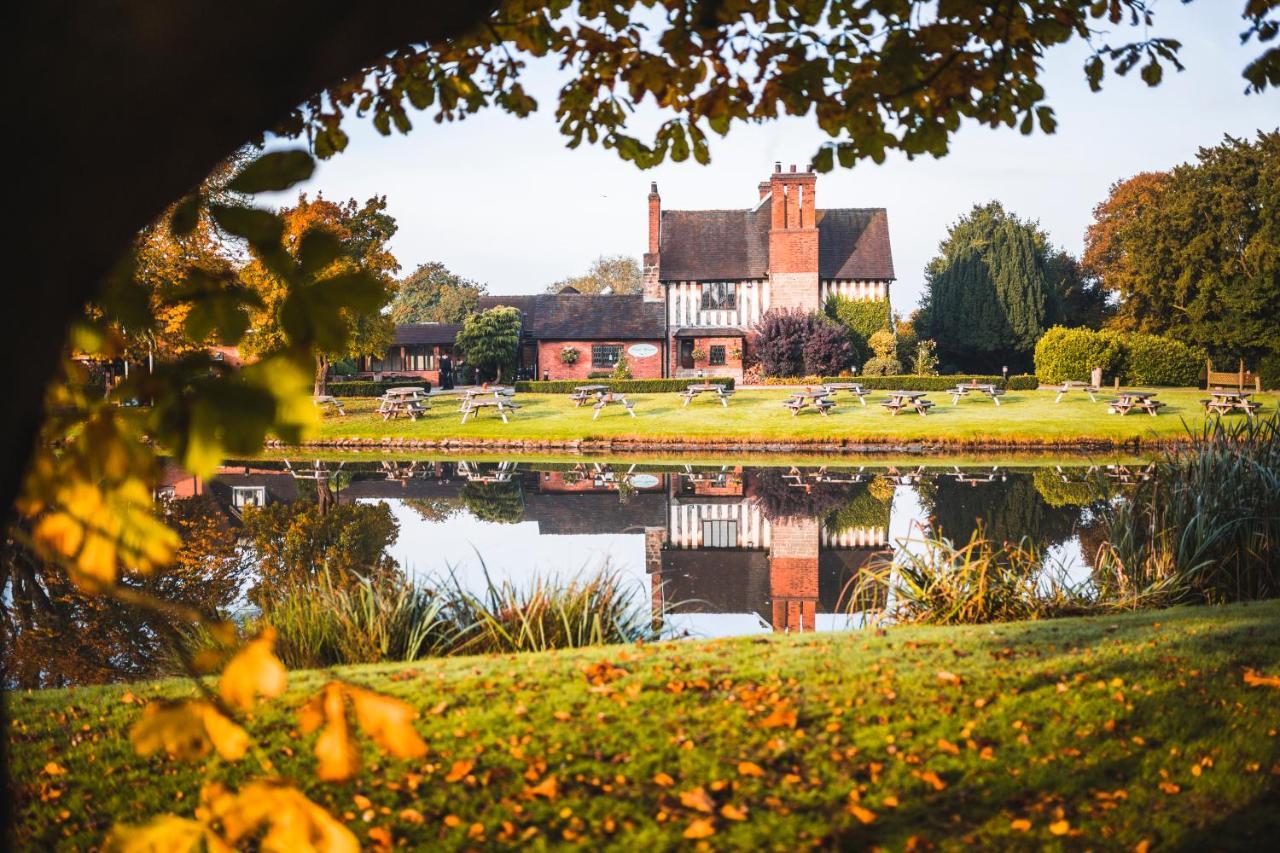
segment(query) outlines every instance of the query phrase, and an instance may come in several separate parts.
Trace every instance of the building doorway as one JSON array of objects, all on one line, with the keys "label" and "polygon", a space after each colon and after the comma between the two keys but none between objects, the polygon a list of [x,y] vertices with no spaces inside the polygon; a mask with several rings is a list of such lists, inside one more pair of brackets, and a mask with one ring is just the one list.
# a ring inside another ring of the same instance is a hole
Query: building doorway
[{"label": "building doorway", "polygon": [[694,362],[693,353],[695,342],[693,339],[679,339],[679,368],[689,370],[694,369]]}]

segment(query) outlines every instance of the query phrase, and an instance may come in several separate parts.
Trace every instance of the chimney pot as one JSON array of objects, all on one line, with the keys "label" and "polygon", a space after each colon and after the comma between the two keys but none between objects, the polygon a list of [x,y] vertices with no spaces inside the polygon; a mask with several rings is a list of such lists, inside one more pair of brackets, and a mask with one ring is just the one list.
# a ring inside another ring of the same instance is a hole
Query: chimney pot
[{"label": "chimney pot", "polygon": [[790,167],[790,172],[794,173],[798,170],[797,169],[795,164],[791,164]]},{"label": "chimney pot", "polygon": [[651,191],[650,189],[651,194],[657,194],[658,192],[656,181],[651,182]]},{"label": "chimney pot", "polygon": [[782,172],[782,166],[781,161],[775,161],[774,170],[776,172]]}]

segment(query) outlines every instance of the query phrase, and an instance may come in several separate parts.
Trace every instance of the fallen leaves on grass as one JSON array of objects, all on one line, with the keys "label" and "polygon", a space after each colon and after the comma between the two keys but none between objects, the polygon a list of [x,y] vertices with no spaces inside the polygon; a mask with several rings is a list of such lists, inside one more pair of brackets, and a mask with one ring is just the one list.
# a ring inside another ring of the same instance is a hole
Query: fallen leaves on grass
[{"label": "fallen leaves on grass", "polygon": [[1243,679],[1245,683],[1252,687],[1265,686],[1275,688],[1280,688],[1280,676],[1268,676],[1260,674],[1251,669],[1246,669],[1244,673]]},{"label": "fallen leaves on grass", "polygon": [[678,793],[681,804],[688,808],[705,813],[710,813],[714,811],[714,803],[703,787],[699,787]]},{"label": "fallen leaves on grass", "polygon": [[764,770],[757,764],[750,761],[740,761],[737,766],[737,771],[739,775],[747,777],[764,777]]},{"label": "fallen leaves on grass", "polygon": [[683,832],[683,837],[687,839],[699,839],[708,837],[715,834],[716,830],[713,821],[709,819],[694,819]]}]

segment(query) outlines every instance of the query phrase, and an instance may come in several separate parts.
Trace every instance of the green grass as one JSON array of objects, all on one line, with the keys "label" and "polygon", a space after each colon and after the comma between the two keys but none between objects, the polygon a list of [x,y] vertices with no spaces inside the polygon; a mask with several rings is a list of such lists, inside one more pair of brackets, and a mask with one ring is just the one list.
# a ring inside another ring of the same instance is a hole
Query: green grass
[{"label": "green grass", "polygon": [[[591,848],[674,849],[690,846],[681,834],[700,815],[678,796],[701,787],[719,812],[725,804],[747,812],[742,822],[715,815],[710,845],[720,849],[905,848],[911,836],[939,847],[1129,849],[1145,839],[1156,849],[1261,849],[1280,827],[1280,689],[1245,684],[1246,669],[1280,676],[1280,600],[1258,604],[999,625],[682,642],[537,654],[446,659],[339,669],[340,676],[406,699],[423,711],[417,725],[430,746],[426,758],[409,763],[382,758],[365,746],[366,772],[351,783],[323,785],[311,779],[313,737],[299,736],[292,711],[332,673],[294,673],[289,695],[256,714],[251,724],[281,776],[294,779],[368,843],[371,828],[386,827],[404,848],[478,849],[530,831],[530,843],[556,847],[571,838]],[[199,767],[133,757],[124,736],[140,705],[122,702],[125,686],[11,695],[11,754],[18,849],[89,848],[115,821],[138,822],[160,812],[193,813],[202,778]],[[252,759],[232,766],[214,760],[208,776],[235,785],[253,775]],[[175,681],[129,687],[135,697],[190,695],[191,685]],[[603,661],[621,669],[602,685],[590,685],[583,668]],[[552,800],[530,797],[525,791],[554,773],[560,790]],[[443,780],[454,762],[473,759],[471,775],[452,784]],[[847,809],[851,790],[875,819],[865,824]],[[739,773],[742,760],[759,765],[760,777]],[[67,769],[67,775],[45,775],[50,760]],[[422,814],[421,824],[400,816],[406,807]],[[1050,831],[1065,820],[1066,835]]]},{"label": "green grass", "polygon": [[[1203,422],[1202,392],[1194,389],[1158,389],[1158,398],[1168,404],[1157,418],[1142,414],[1108,415],[1103,398],[1093,404],[1082,394],[1070,395],[1056,405],[1052,391],[1008,392],[999,408],[986,399],[964,398],[955,407],[944,393],[929,394],[936,405],[926,418],[907,412],[893,417],[880,404],[886,394],[874,391],[865,408],[847,395],[827,418],[810,409],[794,417],[782,404],[788,390],[738,391],[726,409],[708,398],[699,398],[685,408],[677,394],[628,394],[636,404],[634,420],[619,406],[608,406],[594,422],[591,407],[574,407],[567,395],[521,394],[516,398],[521,407],[507,425],[490,410],[463,425],[453,399],[436,399],[430,412],[417,422],[402,418],[386,422],[376,415],[377,399],[346,399],[347,416],[326,415],[318,438],[325,441],[352,438],[552,440],[601,439],[744,441],[763,443],[837,441],[876,443],[930,442],[963,445],[1066,445],[1082,441],[1118,444],[1176,439],[1185,436],[1184,420],[1193,427]],[[1279,395],[1259,395],[1267,410],[1274,412]]]}]

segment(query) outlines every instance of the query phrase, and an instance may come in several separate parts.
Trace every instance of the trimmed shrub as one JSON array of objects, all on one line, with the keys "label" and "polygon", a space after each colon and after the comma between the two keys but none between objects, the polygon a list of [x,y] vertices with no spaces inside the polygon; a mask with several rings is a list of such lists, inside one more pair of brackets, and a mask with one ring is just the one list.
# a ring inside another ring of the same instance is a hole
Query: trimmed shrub
[{"label": "trimmed shrub", "polygon": [[1130,333],[1118,336],[1124,351],[1124,381],[1129,385],[1193,386],[1198,385],[1203,374],[1207,356],[1205,351],[1172,338],[1147,334]]},{"label": "trimmed shrub", "polygon": [[838,373],[848,368],[853,362],[855,355],[848,330],[839,324],[828,321],[814,322],[808,337],[803,344],[802,351],[805,372],[821,374]]},{"label": "trimmed shrub", "polygon": [[[658,393],[683,391],[691,384],[703,382],[733,388],[735,384],[734,377],[707,377],[702,379],[683,378],[677,379],[647,379],[617,380],[604,378],[597,381],[593,379],[589,383],[608,386],[609,390],[624,393]],[[517,392],[527,393],[569,394],[573,392],[575,388],[588,383],[583,380],[527,381],[518,381],[514,385]]]},{"label": "trimmed shrub", "polygon": [[1034,375],[1016,375],[1008,378],[1004,386],[1009,390],[1036,390],[1040,383],[1038,377]]},{"label": "trimmed shrub", "polygon": [[1035,371],[1040,382],[1050,384],[1071,380],[1088,382],[1092,368],[1101,368],[1105,374],[1113,372],[1122,360],[1121,346],[1113,335],[1082,328],[1068,328],[1056,326],[1045,333],[1036,344],[1034,357]]},{"label": "trimmed shrub", "polygon": [[429,392],[432,386],[429,380],[414,376],[407,376],[396,379],[377,381],[368,380],[332,381],[326,382],[326,389],[329,394],[336,397],[379,397],[389,389],[394,387],[413,386],[422,387]]},{"label": "trimmed shrub", "polygon": [[833,295],[829,297],[825,306],[826,315],[845,327],[851,334],[851,343],[856,361],[861,363],[872,355],[868,340],[877,331],[889,325],[891,317],[888,300],[854,300]]},{"label": "trimmed shrub", "polygon": [[798,310],[771,309],[762,316],[753,327],[750,348],[767,376],[790,376],[808,372],[838,372],[850,366],[856,355],[855,348],[850,344],[848,329],[820,313],[808,313]]},{"label": "trimmed shrub", "polygon": [[863,376],[879,376],[900,375],[902,371],[902,364],[894,357],[885,357],[877,356],[868,360],[863,367]]}]

